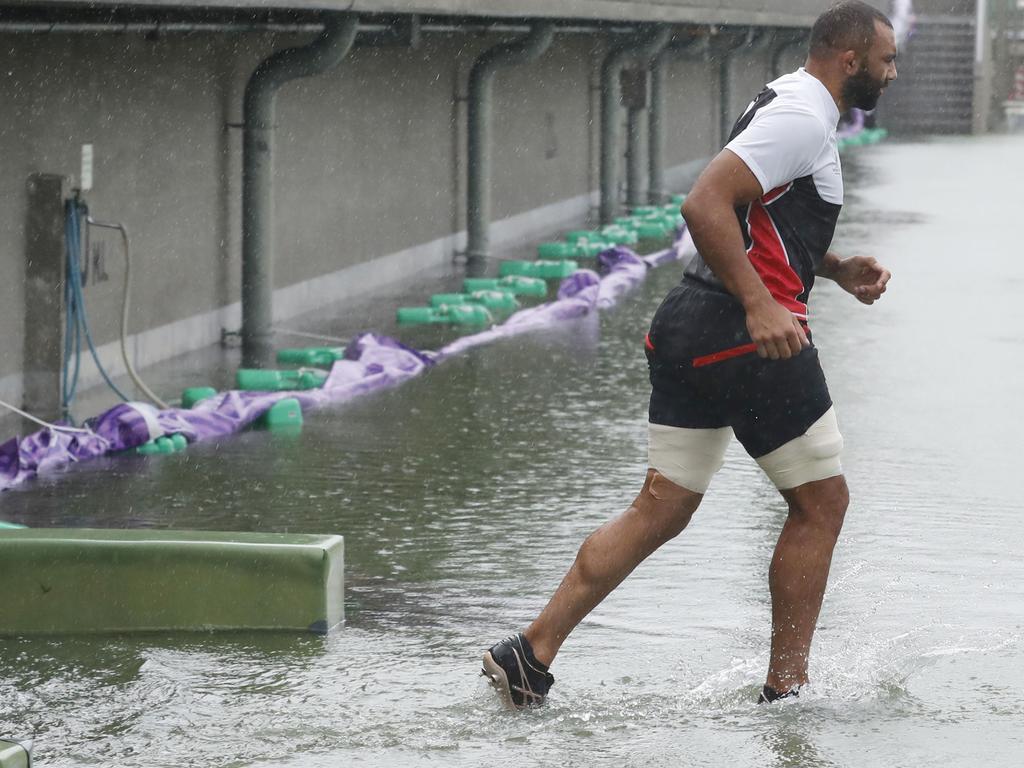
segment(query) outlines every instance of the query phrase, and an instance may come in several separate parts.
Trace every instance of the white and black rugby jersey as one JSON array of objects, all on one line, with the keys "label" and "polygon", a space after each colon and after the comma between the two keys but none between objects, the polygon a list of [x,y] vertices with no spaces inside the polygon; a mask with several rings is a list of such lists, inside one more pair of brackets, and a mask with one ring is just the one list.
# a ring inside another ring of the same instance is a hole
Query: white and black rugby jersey
[{"label": "white and black rugby jersey", "polygon": [[[801,68],[768,84],[747,108],[736,123],[726,147],[747,165],[765,191],[761,198],[736,209],[750,260],[773,297],[800,319],[807,319],[807,300],[817,270],[831,243],[843,200],[843,183],[836,134],[840,113],[829,91],[818,79]],[[698,253],[684,271],[685,276],[720,291],[727,291]]]}]

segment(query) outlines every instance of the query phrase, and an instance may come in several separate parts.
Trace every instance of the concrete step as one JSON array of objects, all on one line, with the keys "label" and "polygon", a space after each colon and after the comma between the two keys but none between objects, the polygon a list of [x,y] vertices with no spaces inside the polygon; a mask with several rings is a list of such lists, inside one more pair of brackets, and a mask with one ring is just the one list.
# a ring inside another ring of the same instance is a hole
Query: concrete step
[{"label": "concrete step", "polygon": [[891,121],[885,127],[890,127],[896,132],[907,132],[912,130],[917,132],[934,130],[948,132],[961,132],[969,133],[973,123],[973,115],[949,117],[941,113],[934,114],[923,114],[918,118],[913,120]]},{"label": "concrete step", "polygon": [[972,131],[975,37],[973,18],[964,16],[918,17],[914,35],[906,46],[898,63],[900,78],[890,96],[891,107],[885,111],[884,122],[896,135],[963,134]]},{"label": "concrete step", "polygon": [[901,92],[901,98],[903,101],[912,100],[918,102],[940,101],[944,102],[955,101],[963,101],[970,102],[973,97],[973,90],[969,89],[961,89],[954,91],[947,89],[936,89],[921,86],[917,88],[909,88]]},{"label": "concrete step", "polygon": [[901,82],[897,81],[898,85],[892,87],[898,87],[901,92],[908,91],[912,86],[914,90],[924,90],[937,93],[973,91],[973,77],[965,77],[949,78],[942,80],[937,80],[929,78],[912,78],[908,77]]},{"label": "concrete step", "polygon": [[908,52],[904,58],[915,61],[932,60],[974,61],[974,49],[973,45],[969,47],[955,48],[933,46],[922,46]]}]

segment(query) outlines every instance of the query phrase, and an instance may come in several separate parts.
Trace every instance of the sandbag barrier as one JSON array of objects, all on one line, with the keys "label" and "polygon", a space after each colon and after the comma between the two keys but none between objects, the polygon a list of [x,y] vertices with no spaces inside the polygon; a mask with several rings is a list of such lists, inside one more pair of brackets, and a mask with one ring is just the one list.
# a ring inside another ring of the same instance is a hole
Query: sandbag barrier
[{"label": "sandbag barrier", "polygon": [[85,422],[89,432],[68,433],[47,428],[23,437],[14,437],[0,445],[0,491],[10,489],[37,475],[75,463],[146,446],[161,446],[143,453],[172,453],[188,444],[221,438],[253,426],[281,402],[288,413],[306,411],[323,405],[344,403],[363,395],[394,387],[469,349],[501,339],[544,328],[613,306],[628,292],[644,280],[648,269],[679,260],[695,252],[685,227],[680,227],[670,248],[642,257],[624,245],[613,245],[597,255],[597,269],[578,269],[561,281],[555,300],[515,312],[503,323],[456,340],[437,351],[418,351],[384,335],[361,333],[346,347],[323,354],[334,361],[321,387],[296,391],[259,392],[235,390],[213,394],[201,389],[191,408],[159,409],[145,402],[124,402]]}]

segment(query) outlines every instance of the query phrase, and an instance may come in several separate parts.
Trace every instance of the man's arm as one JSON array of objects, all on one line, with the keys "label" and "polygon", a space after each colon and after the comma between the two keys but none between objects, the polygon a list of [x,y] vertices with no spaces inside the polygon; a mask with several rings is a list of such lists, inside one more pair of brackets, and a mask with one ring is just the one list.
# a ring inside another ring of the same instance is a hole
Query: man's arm
[{"label": "man's arm", "polygon": [[773,298],[748,258],[735,209],[761,197],[764,193],[758,180],[744,162],[730,150],[723,150],[711,162],[698,179],[681,210],[698,251],[729,292],[741,302],[747,314],[747,327],[760,356],[775,359],[787,359],[799,353],[809,342],[797,319]]},{"label": "man's arm", "polygon": [[832,251],[828,251],[821,263],[815,271],[816,276],[836,281],[838,276],[843,259]]},{"label": "man's arm", "polygon": [[873,304],[886,290],[887,283],[891,278],[891,273],[883,267],[873,257],[856,256],[845,259],[830,251],[826,255],[816,271],[816,275],[834,281],[864,304]]}]

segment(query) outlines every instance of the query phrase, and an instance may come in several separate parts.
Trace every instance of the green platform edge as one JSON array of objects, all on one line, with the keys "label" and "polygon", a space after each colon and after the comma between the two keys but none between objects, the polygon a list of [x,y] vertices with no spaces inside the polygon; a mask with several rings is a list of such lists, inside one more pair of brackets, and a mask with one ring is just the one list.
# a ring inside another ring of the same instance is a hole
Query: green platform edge
[{"label": "green platform edge", "polygon": [[0,584],[4,584],[4,599],[0,611],[0,635],[63,634],[180,630],[279,630],[327,633],[344,620],[343,594],[344,538],[337,535],[131,530],[55,529],[0,530]]},{"label": "green platform edge", "polygon": [[0,738],[0,768],[30,768],[31,764],[31,760],[29,748],[22,744],[8,739]]}]

